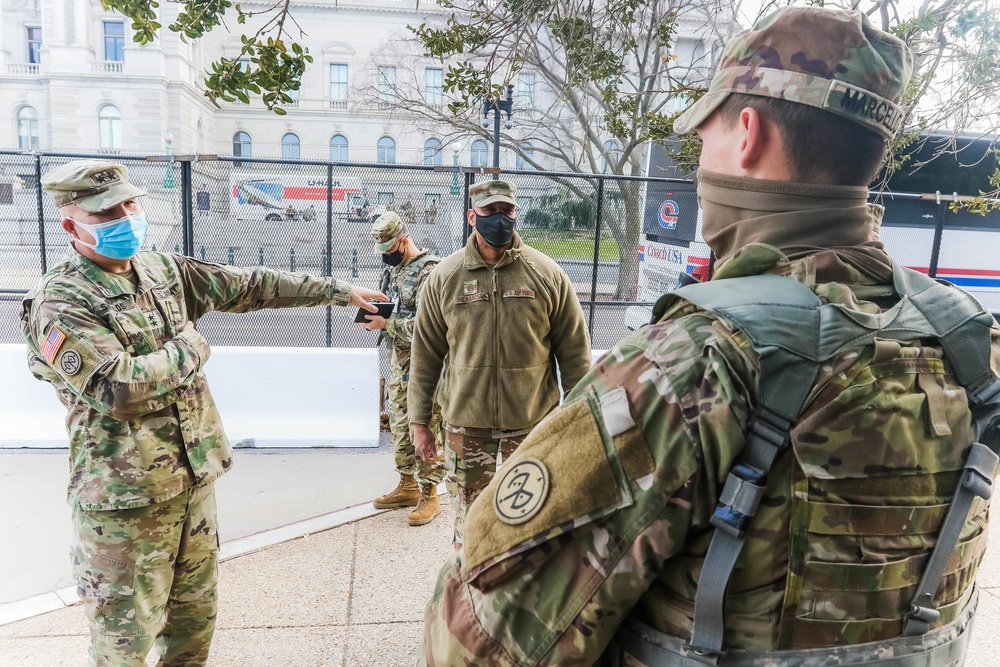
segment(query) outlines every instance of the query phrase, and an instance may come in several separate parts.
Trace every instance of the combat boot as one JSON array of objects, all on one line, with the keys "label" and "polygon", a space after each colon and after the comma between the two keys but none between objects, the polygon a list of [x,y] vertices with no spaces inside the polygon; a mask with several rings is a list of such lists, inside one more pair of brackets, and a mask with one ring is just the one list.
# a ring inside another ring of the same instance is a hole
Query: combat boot
[{"label": "combat boot", "polygon": [[433,519],[442,509],[438,499],[436,484],[420,484],[420,498],[415,510],[408,515],[408,523],[412,526],[418,526],[430,523]]},{"label": "combat boot", "polygon": [[418,484],[412,475],[400,475],[400,480],[396,488],[387,495],[377,497],[373,502],[374,507],[380,509],[390,509],[402,507],[408,507],[417,505],[421,498],[421,492]]}]

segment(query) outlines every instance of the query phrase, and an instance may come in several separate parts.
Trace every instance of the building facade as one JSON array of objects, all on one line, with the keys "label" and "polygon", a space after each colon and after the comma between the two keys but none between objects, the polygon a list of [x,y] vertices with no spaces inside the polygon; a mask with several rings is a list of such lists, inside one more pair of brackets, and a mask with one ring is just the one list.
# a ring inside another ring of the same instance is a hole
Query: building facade
[{"label": "building facade", "polygon": [[[240,58],[240,34],[256,27],[251,24],[219,28],[191,43],[162,27],[155,42],[141,46],[133,42],[129,19],[103,9],[99,0],[0,0],[0,119],[0,149],[163,153],[169,138],[173,152],[303,159],[436,164],[491,165],[493,148],[483,136],[458,136],[452,127],[399,110],[399,97],[416,94],[432,108],[443,108],[449,100],[443,89],[444,64],[420,55],[407,26],[444,19],[444,11],[428,0],[314,0],[293,3],[292,16],[306,34],[292,37],[308,48],[314,60],[303,76],[301,89],[284,117],[268,112],[258,98],[249,104],[221,102],[218,108],[203,96],[203,81],[210,64],[220,57]],[[535,72],[521,71],[515,83],[515,106],[521,111],[550,108],[554,101]],[[700,27],[693,23],[677,43],[680,52],[705,53],[702,39],[693,35]],[[166,2],[160,4],[161,24],[168,25],[181,9],[180,3]],[[527,167],[524,157],[504,150],[501,167]],[[516,140],[519,130],[516,117],[513,129],[503,131]],[[244,8],[265,9],[264,3],[243,2]],[[547,167],[540,155],[535,162]]]}]

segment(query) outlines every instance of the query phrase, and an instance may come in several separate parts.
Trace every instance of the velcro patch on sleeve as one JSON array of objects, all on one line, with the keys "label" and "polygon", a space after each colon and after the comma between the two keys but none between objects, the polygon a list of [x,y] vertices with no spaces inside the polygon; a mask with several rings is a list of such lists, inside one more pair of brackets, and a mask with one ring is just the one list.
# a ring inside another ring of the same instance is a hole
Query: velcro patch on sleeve
[{"label": "velcro patch on sleeve", "polygon": [[57,326],[53,325],[50,329],[42,348],[41,353],[49,365],[53,364],[59,351],[66,339],[66,335]]}]

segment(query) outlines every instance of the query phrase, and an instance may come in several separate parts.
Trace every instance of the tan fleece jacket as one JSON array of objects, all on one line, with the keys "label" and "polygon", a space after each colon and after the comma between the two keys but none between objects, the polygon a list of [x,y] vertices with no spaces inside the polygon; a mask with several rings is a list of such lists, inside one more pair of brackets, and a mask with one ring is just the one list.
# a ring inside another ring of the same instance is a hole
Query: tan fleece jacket
[{"label": "tan fleece jacket", "polygon": [[426,281],[421,292],[413,344],[408,394],[409,422],[423,425],[429,422],[436,391],[446,423],[464,427],[516,430],[533,427],[559,403],[556,363],[567,393],[591,367],[590,341],[580,304],[564,271],[546,255],[523,244],[515,232],[514,244],[493,268],[486,264],[476,249],[473,234],[466,247],[444,259]]}]

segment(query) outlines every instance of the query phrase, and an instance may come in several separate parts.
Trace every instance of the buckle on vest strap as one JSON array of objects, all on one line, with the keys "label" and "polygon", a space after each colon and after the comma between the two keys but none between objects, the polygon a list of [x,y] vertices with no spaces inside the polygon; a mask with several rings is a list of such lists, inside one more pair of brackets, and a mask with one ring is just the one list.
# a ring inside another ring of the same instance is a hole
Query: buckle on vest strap
[{"label": "buckle on vest strap", "polygon": [[978,442],[973,444],[964,466],[964,473],[962,481],[962,485],[981,498],[989,499],[991,495],[994,477],[1000,457],[984,444]]},{"label": "buckle on vest strap", "polygon": [[967,395],[971,403],[978,408],[993,404],[1000,405],[1000,379],[989,370],[971,383],[967,390]]},{"label": "buckle on vest strap", "polygon": [[[907,616],[903,636],[919,636],[925,634],[928,630],[930,626],[940,618],[940,612],[931,606],[918,605],[915,600],[911,607],[911,611]],[[927,605],[933,605],[932,600],[924,600]]]},{"label": "buckle on vest strap", "polygon": [[720,496],[719,504],[710,519],[711,524],[734,537],[742,538],[758,508],[765,489],[765,475],[763,471],[745,463],[738,463],[733,468],[727,478]]}]

